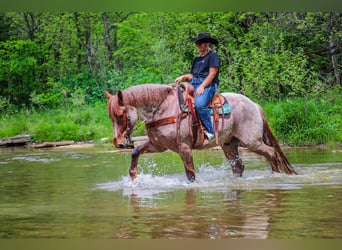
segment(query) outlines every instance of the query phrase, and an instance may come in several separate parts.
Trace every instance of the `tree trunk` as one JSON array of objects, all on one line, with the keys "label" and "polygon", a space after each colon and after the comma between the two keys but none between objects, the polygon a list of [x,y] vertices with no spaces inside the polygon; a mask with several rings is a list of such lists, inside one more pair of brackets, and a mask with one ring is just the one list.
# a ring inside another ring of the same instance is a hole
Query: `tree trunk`
[{"label": "tree trunk", "polygon": [[82,62],[82,57],[81,53],[82,49],[81,31],[79,23],[79,14],[78,12],[74,12],[74,18],[76,30],[78,42],[77,60],[77,64],[78,72],[81,72]]},{"label": "tree trunk", "polygon": [[84,19],[84,30],[85,42],[86,56],[86,60],[88,68],[90,72],[93,72],[92,52],[91,41],[91,32],[90,21],[89,16],[85,14]]},{"label": "tree trunk", "polygon": [[105,32],[105,43],[107,47],[108,51],[108,59],[109,61],[113,61],[113,50],[111,44],[110,34],[110,30],[108,22],[108,18],[106,12],[103,12],[102,17],[103,17],[103,21]]},{"label": "tree trunk", "polygon": [[339,20],[340,15],[335,13],[329,13],[327,20],[327,28],[329,37],[328,41],[329,45],[329,54],[331,59],[334,75],[335,75],[336,85],[340,85],[342,86],[339,67],[337,60],[337,55],[336,46],[334,42],[334,36],[336,36],[336,32],[340,29],[336,28],[341,24],[340,21],[336,23],[336,20]]},{"label": "tree trunk", "polygon": [[28,36],[30,40],[34,40],[35,36],[35,32],[37,28],[35,22],[34,14],[31,12],[24,12],[23,14],[25,22],[27,29]]},{"label": "tree trunk", "polygon": [[338,84],[342,86],[342,82],[341,81],[339,69],[337,61],[336,48],[332,39],[332,37],[330,37],[329,40],[329,50],[332,63],[332,65],[334,73],[336,80],[336,84]]}]

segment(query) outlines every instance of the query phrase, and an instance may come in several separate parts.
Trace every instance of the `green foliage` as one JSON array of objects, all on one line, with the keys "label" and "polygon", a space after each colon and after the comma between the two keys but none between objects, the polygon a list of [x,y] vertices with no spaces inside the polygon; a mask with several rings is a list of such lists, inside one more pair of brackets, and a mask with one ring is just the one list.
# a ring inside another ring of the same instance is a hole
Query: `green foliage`
[{"label": "green foliage", "polygon": [[268,23],[260,25],[255,24],[251,26],[249,32],[243,36],[244,43],[240,45],[240,49],[232,52],[232,58],[236,63],[228,65],[229,71],[232,76],[232,81],[228,84],[223,83],[223,86],[235,92],[240,92],[248,96],[259,99],[272,100],[276,100],[288,97],[302,96],[308,89],[313,90],[313,84],[318,85],[322,85],[318,79],[316,74],[311,70],[305,54],[299,49],[294,53],[291,48],[287,49],[283,32],[280,28],[275,27]]},{"label": "green foliage", "polygon": [[14,114],[6,115],[8,114],[3,114],[0,118],[0,138],[7,137],[9,137],[21,134],[27,134],[29,130],[28,127],[29,127],[28,120],[31,119],[27,117],[30,117],[30,112],[29,112],[25,110],[21,110],[20,112]]},{"label": "green foliage", "polygon": [[335,89],[338,94],[330,95],[331,97],[327,99],[326,98],[310,99],[300,98],[284,100],[277,103],[268,103],[264,108],[269,120],[271,126],[275,134],[285,143],[292,145],[308,145],[325,143],[332,144],[337,144],[342,142],[342,119],[340,110],[342,105],[341,90],[339,89]]},{"label": "green foliage", "polygon": [[44,111],[44,110],[35,110],[24,109],[15,114],[10,115],[2,115],[0,118],[0,138],[9,137],[20,134],[28,134],[32,135],[32,139],[37,142],[50,141],[72,140],[79,141],[99,140],[103,137],[112,138],[112,127],[110,119],[108,117],[106,106],[104,103],[97,103],[91,106],[85,106],[72,108],[71,110],[63,109],[65,108]]},{"label": "green foliage", "polygon": [[11,106],[9,102],[9,98],[8,98],[1,96],[0,97],[0,112],[7,111],[5,110],[9,111],[10,110],[9,106]]},{"label": "green foliage", "polygon": [[11,21],[9,17],[4,13],[0,13],[0,41],[7,41],[5,40],[9,39],[11,31],[12,31],[11,25]]},{"label": "green foliage", "polygon": [[11,102],[17,105],[28,104],[30,94],[34,89],[39,92],[43,90],[41,83],[35,78],[41,69],[40,65],[37,64],[41,57],[39,46],[30,40],[19,40],[15,41],[10,41],[0,42],[0,95],[9,96]]},{"label": "green foliage", "polygon": [[104,99],[103,90],[115,91],[129,86],[147,82],[170,83],[179,75],[188,72],[193,58],[197,53],[196,47],[188,41],[200,31],[209,31],[221,41],[216,51],[221,55],[222,61],[220,72],[221,83],[220,91],[230,91],[239,92],[256,99],[275,100],[292,97],[316,95],[317,91],[333,85],[338,85],[337,78],[340,71],[340,64],[333,69],[331,65],[331,55],[339,62],[342,56],[337,50],[341,44],[341,13],[301,13],[303,12],[287,13],[221,12],[183,12],[179,13],[167,12],[116,12],[112,13],[84,12],[64,12],[46,13],[21,12],[0,13],[2,36],[0,40],[0,95],[8,97],[11,104],[52,108],[67,104],[72,93],[76,92],[81,93],[88,104]]}]

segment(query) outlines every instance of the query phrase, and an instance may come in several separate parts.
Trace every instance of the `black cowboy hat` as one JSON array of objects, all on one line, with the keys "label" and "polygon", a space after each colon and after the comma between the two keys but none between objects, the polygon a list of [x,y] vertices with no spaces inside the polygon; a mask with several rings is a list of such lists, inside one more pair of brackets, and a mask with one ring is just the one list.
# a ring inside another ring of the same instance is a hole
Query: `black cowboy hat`
[{"label": "black cowboy hat", "polygon": [[209,42],[213,44],[218,44],[218,40],[216,38],[212,37],[210,33],[204,32],[201,33],[200,32],[196,38],[192,38],[191,37],[190,42],[196,43],[201,42]]}]

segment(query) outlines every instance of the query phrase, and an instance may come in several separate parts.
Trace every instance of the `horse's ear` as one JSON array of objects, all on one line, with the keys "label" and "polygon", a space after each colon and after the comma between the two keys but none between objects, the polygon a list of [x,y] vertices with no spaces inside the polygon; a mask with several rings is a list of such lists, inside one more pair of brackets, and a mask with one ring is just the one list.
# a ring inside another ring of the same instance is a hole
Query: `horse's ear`
[{"label": "horse's ear", "polygon": [[105,94],[108,99],[110,99],[112,96],[109,92],[105,91]]},{"label": "horse's ear", "polygon": [[119,90],[117,93],[118,98],[118,102],[119,106],[124,106],[123,100],[123,96],[122,91]]}]

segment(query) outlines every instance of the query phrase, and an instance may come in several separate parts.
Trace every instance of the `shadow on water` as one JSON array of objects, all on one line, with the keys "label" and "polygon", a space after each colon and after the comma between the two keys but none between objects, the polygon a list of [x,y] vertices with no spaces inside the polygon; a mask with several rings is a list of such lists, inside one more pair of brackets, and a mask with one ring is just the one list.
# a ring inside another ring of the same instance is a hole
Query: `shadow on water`
[{"label": "shadow on water", "polygon": [[197,180],[193,183],[188,183],[179,156],[171,152],[142,155],[139,164],[139,176],[134,182],[127,175],[130,158],[130,153],[106,152],[91,150],[13,151],[0,151],[0,238],[84,238],[181,239],[188,238],[211,239],[248,238],[266,239],[342,238],[342,214],[340,208],[342,204],[342,152],[332,150],[302,149],[288,149],[286,153],[299,175],[293,176],[272,173],[265,160],[254,154],[247,151],[240,152],[247,168],[242,179],[233,176],[229,165],[220,151],[196,151],[194,155],[196,167]]}]

